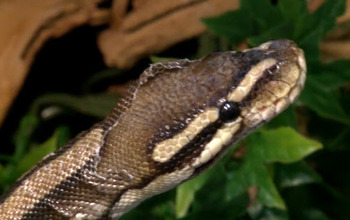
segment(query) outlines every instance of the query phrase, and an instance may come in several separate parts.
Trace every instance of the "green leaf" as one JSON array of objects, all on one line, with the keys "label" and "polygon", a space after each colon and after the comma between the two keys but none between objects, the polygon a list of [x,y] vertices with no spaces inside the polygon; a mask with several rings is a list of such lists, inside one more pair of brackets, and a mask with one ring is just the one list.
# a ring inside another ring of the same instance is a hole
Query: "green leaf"
[{"label": "green leaf", "polygon": [[93,90],[93,87],[105,81],[111,80],[115,80],[118,77],[122,75],[123,75],[124,72],[118,69],[114,68],[110,68],[98,72],[93,75],[86,80],[82,86],[82,91],[87,92]]},{"label": "green leaf", "polygon": [[271,10],[271,13],[280,14],[279,16],[274,18],[274,22],[271,22],[270,25],[265,28],[260,30],[259,33],[249,37],[247,40],[250,45],[256,46],[264,42],[269,41],[275,39],[285,39],[283,38],[297,40],[296,36],[295,38],[296,27],[299,21],[303,18],[309,15],[307,8],[306,2],[298,0],[284,0],[282,1],[278,1],[277,7],[273,13]]},{"label": "green leaf", "polygon": [[285,210],[285,205],[283,200],[279,194],[268,169],[268,164],[276,162],[291,163],[300,160],[315,151],[320,149],[323,145],[313,140],[311,140],[300,135],[291,128],[285,127],[276,129],[270,130],[263,130],[261,129],[247,138],[247,150],[245,159],[238,169],[231,170],[228,175],[229,179],[227,187],[233,190],[233,196],[236,196],[241,193],[249,187],[254,186],[258,186],[258,194],[257,201],[267,207]]},{"label": "green leaf", "polygon": [[162,62],[166,62],[178,60],[177,58],[164,57],[152,56],[151,55],[150,59],[152,63]]},{"label": "green leaf", "polygon": [[[241,143],[238,143],[230,148],[227,153],[215,167],[210,169],[202,174],[191,180],[184,183],[177,187],[176,192],[175,210],[175,214],[177,218],[182,218],[186,216],[190,219],[195,218],[193,217],[197,215],[192,212],[190,217],[188,216],[188,212],[191,206],[204,206],[209,203],[208,199],[204,205],[197,201],[195,202],[195,198],[196,193],[206,187],[211,184],[215,186],[216,186],[216,182],[212,184],[213,181],[214,180],[218,181],[219,177],[223,179],[226,177],[226,173],[223,165],[230,159],[230,155],[232,155],[233,151],[239,147]],[[229,197],[230,193],[226,193],[224,186],[222,193],[224,193],[226,199],[224,203],[226,204],[233,201],[232,197]],[[217,199],[214,195],[213,201]],[[225,183],[224,179],[220,182]],[[197,211],[202,213],[202,210]]]},{"label": "green leaf", "polygon": [[195,58],[199,58],[204,57],[211,53],[218,51],[226,51],[231,49],[231,45],[230,44],[226,39],[218,37],[212,33],[208,32],[209,33],[202,34],[198,39],[198,49],[196,53]]},{"label": "green leaf", "polygon": [[321,84],[325,86],[324,90],[334,90],[338,89],[342,86],[346,85],[350,80],[350,61],[348,60],[340,60],[327,64],[323,64],[315,66],[311,66],[309,69],[310,69],[309,74],[310,74],[314,75]]},{"label": "green leaf", "polygon": [[251,218],[254,219],[259,220],[263,219],[274,220],[287,220],[289,219],[286,211],[284,210],[273,208],[263,207],[261,204],[257,203],[252,206],[248,208],[248,212]]},{"label": "green leaf", "polygon": [[303,216],[305,220],[316,220],[314,219],[321,220],[329,220],[331,219],[327,217],[324,213],[319,210],[314,209],[310,209],[308,210],[303,212]]},{"label": "green leaf", "polygon": [[259,158],[265,162],[269,163],[274,162],[289,163],[297,161],[314,152],[322,148],[322,144],[316,141],[307,138],[299,134],[291,128],[286,127],[282,127],[277,129],[271,130],[264,130],[249,137],[248,140],[249,147],[253,148],[252,155],[257,158]]},{"label": "green leaf", "polygon": [[292,105],[280,114],[278,115],[274,118],[268,123],[267,122],[266,127],[271,128],[278,128],[282,126],[285,127],[291,127],[295,129],[297,128],[296,119],[296,109],[294,105]]},{"label": "green leaf", "polygon": [[[229,40],[232,44],[236,44],[251,36],[253,36],[257,34],[261,34],[279,25],[283,22],[282,16],[278,8],[274,6],[267,0],[253,1],[255,0],[245,0],[240,2],[241,6],[239,10],[227,13],[217,17],[216,18],[204,19],[204,23],[215,33],[220,36],[224,37]],[[275,33],[284,33],[276,31]],[[260,10],[263,8],[265,10]]]},{"label": "green leaf", "polygon": [[22,158],[26,151],[30,142],[33,133],[39,124],[39,118],[34,114],[27,114],[21,119],[19,127],[14,139],[15,145],[15,152],[12,159],[15,163],[19,161]]},{"label": "green leaf", "polygon": [[31,149],[20,161],[17,165],[16,169],[18,174],[26,172],[28,170],[40,161],[43,157],[57,149],[57,145],[59,133],[57,130],[53,136],[43,143],[39,145],[32,148]]},{"label": "green leaf", "polygon": [[[72,109],[83,114],[94,116],[100,118],[104,118],[113,108],[117,102],[119,96],[117,94],[109,93],[104,93],[102,94],[98,94],[82,96],[83,97],[74,96],[66,94],[51,94],[42,96],[35,100],[34,104],[32,106],[32,112],[39,112],[40,108],[44,106],[52,105],[61,106]],[[54,113],[56,111],[51,111]]]},{"label": "green leaf", "polygon": [[243,215],[248,204],[248,197],[245,192],[238,195],[234,197],[228,195],[230,192],[226,190],[227,179],[227,171],[225,171],[225,157],[223,161],[222,159],[212,170],[209,170],[209,178],[206,178],[204,186],[200,181],[200,188],[195,195],[195,199],[192,204],[191,208],[183,219],[190,220],[201,219],[205,220],[220,219],[234,219],[239,216]]},{"label": "green leaf", "polygon": [[[261,160],[261,158],[255,158],[251,153],[247,152],[246,158],[245,160],[238,170],[229,170],[229,177],[227,185],[227,191],[230,191],[230,196],[235,197],[247,190],[249,187],[256,186],[258,187],[258,194],[257,198],[260,202],[266,206],[271,207],[275,207],[281,209],[285,209],[285,205],[276,188],[273,183],[272,179],[269,174],[267,169]],[[252,148],[251,147],[248,143],[248,148]]]},{"label": "green leaf", "polygon": [[289,22],[285,22],[271,27],[270,29],[258,35],[253,36],[248,38],[247,41],[250,44],[248,45],[256,46],[260,45],[262,43],[275,39],[288,39],[286,38],[292,39],[292,34],[293,28],[292,28],[290,23]]},{"label": "green leaf", "polygon": [[246,39],[252,45],[257,45],[268,40],[283,38],[293,39],[302,47],[307,55],[306,58],[308,62],[319,62],[319,43],[326,33],[334,27],[336,18],[344,12],[345,4],[345,0],[328,0],[312,14],[308,12],[306,1],[294,0],[286,0],[278,1],[277,6],[273,6],[270,1],[264,0],[257,1],[251,0],[241,0],[241,7],[237,11],[229,12],[215,18],[205,19],[204,22],[208,27],[211,30],[219,36],[224,37],[229,40],[232,44],[236,44]]},{"label": "green leaf", "polygon": [[[280,209],[285,210],[286,208],[285,204],[283,200],[279,194],[277,189],[274,184],[272,178],[269,173],[266,167],[261,164],[255,163],[254,163],[250,161],[250,165],[247,169],[245,175],[249,175],[250,179],[250,184],[253,186],[257,186],[258,188],[258,193],[257,198],[258,202],[262,204],[267,207]],[[247,174],[251,172],[252,172],[251,175]]]},{"label": "green leaf", "polygon": [[22,173],[16,171],[16,166],[21,160],[24,156],[27,150],[31,140],[33,133],[39,124],[39,119],[35,115],[31,114],[27,114],[21,119],[19,127],[15,135],[14,141],[15,143],[15,151],[12,156],[2,155],[2,160],[6,160],[7,164],[3,166],[0,172],[0,187],[2,191],[8,188]]},{"label": "green leaf", "polygon": [[[206,25],[210,29],[215,33],[220,36],[227,38],[227,40],[233,44],[237,43],[249,36],[253,33],[253,24],[252,26],[253,21],[251,16],[241,9],[237,11],[231,12],[226,13],[215,18],[204,19],[203,21]],[[246,28],[241,28],[244,26]]]},{"label": "green leaf", "polygon": [[175,195],[175,190],[171,190],[171,191],[155,196],[140,204],[136,209],[132,209],[132,210],[121,217],[122,220],[126,220],[143,219],[148,220],[161,219],[170,220],[175,219],[174,208],[174,201],[173,199]]},{"label": "green leaf", "polygon": [[[337,150],[346,150],[349,148],[350,136],[350,128],[342,128],[340,132],[336,132],[338,133],[329,137],[327,137],[328,139],[329,140],[325,139],[326,137],[323,137],[323,141],[327,143],[327,144],[324,145],[328,148],[326,149]],[[328,144],[327,142],[328,140]]]},{"label": "green leaf", "polygon": [[309,75],[303,92],[300,97],[300,100],[308,107],[313,110],[322,117],[323,117],[337,121],[341,123],[350,124],[350,118],[345,112],[339,101],[339,96],[337,91],[329,89],[327,84],[323,84],[316,76]]},{"label": "green leaf", "polygon": [[203,186],[211,176],[213,176],[214,169],[212,169],[197,177],[184,183],[177,187],[176,192],[176,217],[179,218],[185,217],[191,205],[194,200],[195,194],[198,190],[202,188]]},{"label": "green leaf", "polygon": [[321,177],[312,169],[304,162],[294,162],[296,163],[288,164],[276,164],[275,175],[275,179],[279,188],[295,187],[300,185],[313,183],[317,183],[321,182]]},{"label": "green leaf", "polygon": [[281,0],[280,2],[279,0],[277,5],[282,15],[285,20],[289,20],[291,21],[298,22],[300,18],[310,13],[308,12],[307,7],[307,3],[306,1],[294,0]]},{"label": "green leaf", "polygon": [[297,24],[296,23],[297,27],[295,35],[295,39],[297,39],[299,45],[303,48],[305,52],[308,56],[306,56],[307,62],[319,62],[319,45],[321,40],[329,30],[333,29],[337,17],[344,13],[345,5],[345,0],[328,0],[323,4],[311,15],[305,16],[300,18]]},{"label": "green leaf", "polygon": [[[316,27],[322,31],[322,36],[323,36],[330,30],[335,26],[336,18],[343,14],[345,11],[346,5],[345,0],[339,0],[335,1],[331,0],[328,0],[322,4],[314,13],[311,20],[305,22],[309,22],[312,23],[312,26]],[[308,27],[307,25],[306,27],[311,29],[311,25]]]},{"label": "green leaf", "polygon": [[2,189],[6,189],[17,179],[24,173],[40,161],[43,157],[57,149],[57,143],[59,139],[62,139],[61,134],[62,129],[58,128],[53,136],[46,141],[42,144],[34,146],[23,156],[22,156],[18,162],[13,160],[5,166],[3,168],[0,173],[0,185]]}]

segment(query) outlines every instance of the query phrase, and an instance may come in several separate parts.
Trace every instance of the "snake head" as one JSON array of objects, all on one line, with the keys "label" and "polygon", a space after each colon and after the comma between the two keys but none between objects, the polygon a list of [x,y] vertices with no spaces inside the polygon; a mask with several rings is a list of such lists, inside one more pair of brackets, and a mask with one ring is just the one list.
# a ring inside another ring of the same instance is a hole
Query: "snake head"
[{"label": "snake head", "polygon": [[[303,51],[293,42],[289,40],[277,40],[265,43],[257,47],[241,51],[214,53],[197,61],[186,64],[172,74],[183,78],[177,82],[176,88],[183,87],[181,91],[174,89],[173,94],[181,94],[181,103],[177,103],[171,108],[175,114],[168,115],[169,119],[173,116],[175,121],[180,121],[182,126],[172,126],[170,122],[168,126],[170,132],[162,139],[157,139],[156,143],[152,149],[152,158],[159,163],[172,170],[176,167],[190,166],[199,171],[212,164],[224,153],[227,148],[241,139],[253,130],[268,121],[281,112],[296,100],[302,89],[305,81],[306,67]],[[176,116],[176,112],[187,112],[186,117],[189,120],[181,122],[180,116]],[[192,113],[190,108],[195,109]]]},{"label": "snake head", "polygon": [[111,212],[117,216],[128,210],[147,198],[170,189],[187,180],[197,175],[216,162],[228,148],[259,126],[268,121],[283,110],[297,98],[304,84],[306,67],[302,50],[289,40],[281,40],[265,43],[258,47],[238,52],[227,52],[215,53],[196,61],[183,60],[153,64],[142,74],[136,86],[131,90],[130,95],[121,101],[113,117],[118,118],[104,140],[108,145],[102,149],[99,165],[102,174],[104,167],[112,167],[116,170],[125,169],[129,175],[134,177],[122,185],[125,189],[117,200]]}]

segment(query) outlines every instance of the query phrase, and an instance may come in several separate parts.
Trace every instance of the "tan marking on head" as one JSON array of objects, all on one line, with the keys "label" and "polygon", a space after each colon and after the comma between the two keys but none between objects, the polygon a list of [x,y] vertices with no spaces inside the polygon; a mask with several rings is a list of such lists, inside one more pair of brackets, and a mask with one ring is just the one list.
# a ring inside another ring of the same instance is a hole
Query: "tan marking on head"
[{"label": "tan marking on head", "polygon": [[[249,48],[241,50],[241,52],[248,52],[254,50],[260,49],[261,50],[268,50],[268,49],[273,42],[271,41],[267,41],[269,42],[266,42],[254,48]],[[233,51],[231,52],[235,52],[237,51]]]},{"label": "tan marking on head", "polygon": [[265,43],[264,43],[258,46],[257,48],[264,50],[267,50],[270,46],[272,43],[272,41],[270,41]]},{"label": "tan marking on head", "polygon": [[299,49],[295,49],[297,50],[297,54],[299,54],[298,59],[298,63],[301,69],[302,75],[301,73],[301,77],[304,77],[301,80],[302,83],[306,82],[305,81],[305,76],[307,75],[305,75],[307,67],[306,66],[306,61],[305,59],[303,50]]},{"label": "tan marking on head", "polygon": [[241,111],[241,115],[243,119],[243,123],[248,127],[253,128],[262,123],[268,121],[276,115],[285,109],[296,100],[304,84],[306,75],[306,65],[303,51],[297,48],[290,48],[295,51],[296,59],[280,61],[278,74],[276,78],[261,85],[260,86],[260,91],[256,92],[254,97],[251,101],[247,102]]},{"label": "tan marking on head", "polygon": [[286,98],[282,98],[284,99],[280,99],[276,104],[276,112],[280,112],[284,110],[290,103]]},{"label": "tan marking on head", "polygon": [[260,114],[263,120],[265,120],[265,121],[271,118],[276,114],[276,110],[274,106],[268,106],[263,109],[261,109]]},{"label": "tan marking on head", "polygon": [[249,93],[255,84],[258,79],[262,76],[265,70],[271,67],[277,63],[277,59],[270,58],[268,59],[263,60],[251,68],[251,70],[246,74],[244,78],[237,87],[234,91],[228,94],[227,99],[229,101],[238,102],[242,101],[245,96]]},{"label": "tan marking on head", "polygon": [[248,127],[252,128],[256,126],[261,122],[262,122],[262,117],[259,112],[255,113],[249,112],[245,115],[242,114],[243,118],[243,123]]},{"label": "tan marking on head", "polygon": [[153,160],[159,162],[163,163],[169,160],[187,144],[198,134],[207,126],[211,123],[217,120],[219,116],[217,108],[210,108],[199,114],[182,132],[169,139],[167,139],[157,144],[154,148],[152,156]]},{"label": "tan marking on head", "polygon": [[291,65],[289,66],[290,70],[289,68],[289,72],[288,74],[284,74],[284,79],[283,79],[284,81],[289,83],[290,86],[291,84],[291,86],[296,84],[299,79],[301,74],[301,70],[300,70],[299,66],[295,65]]},{"label": "tan marking on head", "polygon": [[208,161],[219,153],[223,146],[229,144],[232,139],[232,138],[238,130],[240,128],[242,119],[241,116],[234,121],[229,123],[224,124],[222,128],[218,129],[217,131],[210,142],[205,146],[199,157],[195,159],[191,166],[196,168],[202,165]]},{"label": "tan marking on head", "polygon": [[[5,213],[12,213],[11,216],[15,219],[21,219],[23,215],[27,214],[34,206],[37,203],[52,189],[85,165],[88,159],[97,154],[100,148],[103,144],[103,136],[104,130],[97,128],[88,133],[81,139],[76,142],[73,147],[69,148],[66,152],[59,156],[54,160],[42,167],[22,182],[22,183],[3,203],[0,207],[0,216],[9,216]],[[69,217],[73,217],[77,213],[69,213]],[[63,214],[67,214],[67,211],[73,211],[71,210],[66,210]]]},{"label": "tan marking on head", "polygon": [[146,186],[140,189],[132,189],[125,192],[121,197],[119,201],[115,204],[111,210],[111,214],[110,218],[114,219],[119,217],[123,215],[123,214],[139,204],[139,203],[148,198],[154,195],[161,193],[170,189],[176,186],[182,182],[188,179],[193,174],[194,170],[192,167],[186,166],[185,168],[169,173],[160,176],[155,179]]},{"label": "tan marking on head", "polygon": [[289,100],[292,104],[294,102],[299,95],[301,90],[301,88],[299,87],[295,87],[290,91],[289,96]]},{"label": "tan marking on head", "polygon": [[272,81],[268,83],[270,88],[273,88],[273,94],[278,98],[282,98],[286,96],[289,92],[291,88],[290,84],[285,83],[287,82],[281,81]]}]

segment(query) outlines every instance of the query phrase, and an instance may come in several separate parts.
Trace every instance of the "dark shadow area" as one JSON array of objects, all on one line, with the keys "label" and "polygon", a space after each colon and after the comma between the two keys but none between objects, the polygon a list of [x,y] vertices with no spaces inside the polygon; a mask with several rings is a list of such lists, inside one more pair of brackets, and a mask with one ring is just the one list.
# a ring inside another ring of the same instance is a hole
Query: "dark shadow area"
[{"label": "dark shadow area", "polygon": [[13,151],[13,133],[18,127],[20,119],[28,110],[33,100],[42,94],[55,92],[75,94],[79,94],[84,79],[98,71],[106,68],[103,62],[102,57],[97,47],[96,40],[98,34],[102,29],[102,27],[96,27],[84,26],[75,29],[60,38],[48,40],[38,53],[35,60],[17,97],[11,107],[0,129],[0,140],[2,144],[1,153],[9,153]]}]

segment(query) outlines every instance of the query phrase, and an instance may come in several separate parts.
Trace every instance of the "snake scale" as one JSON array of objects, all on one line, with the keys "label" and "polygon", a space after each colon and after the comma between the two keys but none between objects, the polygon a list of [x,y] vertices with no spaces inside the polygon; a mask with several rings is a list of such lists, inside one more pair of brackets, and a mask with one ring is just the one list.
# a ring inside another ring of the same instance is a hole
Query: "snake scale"
[{"label": "snake scale", "polygon": [[228,148],[264,123],[268,121],[282,111],[297,98],[303,87],[306,75],[306,66],[303,51],[291,40],[274,40],[248,50],[214,53],[196,61],[182,60],[152,64],[143,73],[135,84],[131,87],[127,96],[120,100],[115,108],[105,119],[79,135],[65,146],[47,156],[37,165],[21,177],[13,187],[5,194],[0,202],[0,219],[7,219],[117,219],[144,200],[155,195],[168,190],[197,175],[211,166],[220,158]]}]

